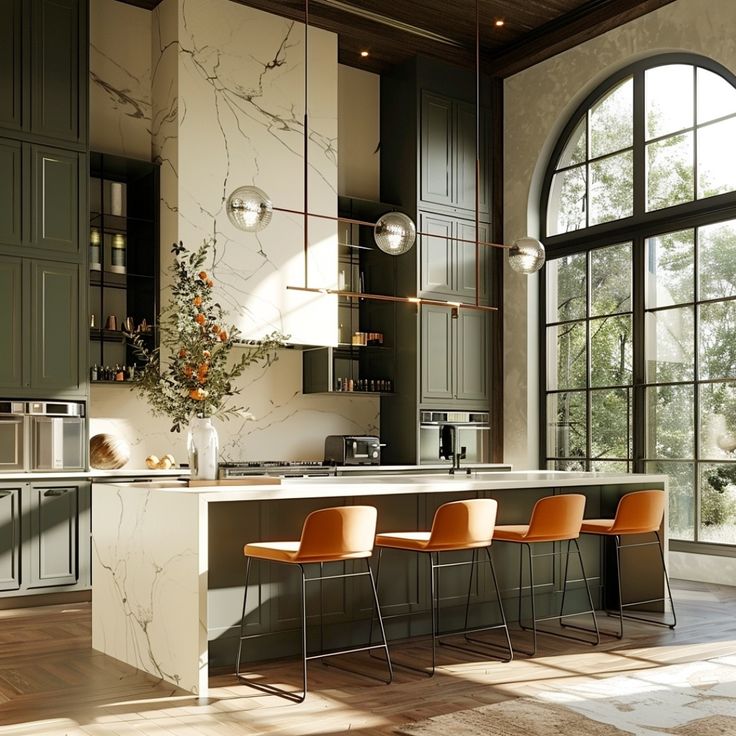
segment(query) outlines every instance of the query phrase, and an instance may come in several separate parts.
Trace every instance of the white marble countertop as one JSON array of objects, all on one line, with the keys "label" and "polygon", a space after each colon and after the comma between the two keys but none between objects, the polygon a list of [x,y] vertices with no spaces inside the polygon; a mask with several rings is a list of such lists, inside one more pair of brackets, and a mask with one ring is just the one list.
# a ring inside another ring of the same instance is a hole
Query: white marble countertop
[{"label": "white marble countertop", "polygon": [[621,474],[590,472],[545,471],[504,471],[496,473],[489,472],[451,475],[447,472],[435,474],[397,475],[378,474],[374,476],[347,477],[284,478],[280,485],[260,485],[262,484],[188,487],[185,481],[161,481],[94,484],[101,490],[118,486],[162,493],[194,495],[206,502],[255,501],[313,498],[330,498],[400,494],[433,493],[540,488],[610,485],[633,485],[666,482],[668,476],[651,474]]},{"label": "white marble countertop", "polygon": [[22,472],[14,472],[0,473],[0,481],[22,481],[26,482],[33,481],[75,479],[89,479],[93,480],[104,479],[157,478],[175,478],[189,475],[189,468],[172,468],[167,470],[134,469],[123,468],[114,470],[97,470],[97,469],[77,471]]},{"label": "white marble countertop", "polygon": [[[435,471],[443,471],[447,472],[452,464],[448,462],[446,463],[439,463],[415,465],[379,465],[375,466],[367,465],[337,466],[336,470],[341,473],[360,472],[365,472],[367,471],[381,473],[402,472],[413,470],[418,472]],[[476,463],[463,461],[461,467],[463,473],[466,466],[481,472],[508,470],[512,468],[512,464],[500,463]]]}]

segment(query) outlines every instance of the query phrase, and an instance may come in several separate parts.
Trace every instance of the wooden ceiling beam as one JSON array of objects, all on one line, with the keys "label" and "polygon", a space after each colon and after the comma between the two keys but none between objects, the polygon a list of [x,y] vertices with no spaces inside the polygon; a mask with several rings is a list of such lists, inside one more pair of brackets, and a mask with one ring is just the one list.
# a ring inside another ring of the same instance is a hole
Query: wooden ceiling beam
[{"label": "wooden ceiling beam", "polygon": [[494,76],[505,77],[515,74],[554,56],[668,4],[675,0],[593,0],[576,11],[571,12],[530,32],[520,41],[510,45],[499,52],[483,55],[484,71]]}]

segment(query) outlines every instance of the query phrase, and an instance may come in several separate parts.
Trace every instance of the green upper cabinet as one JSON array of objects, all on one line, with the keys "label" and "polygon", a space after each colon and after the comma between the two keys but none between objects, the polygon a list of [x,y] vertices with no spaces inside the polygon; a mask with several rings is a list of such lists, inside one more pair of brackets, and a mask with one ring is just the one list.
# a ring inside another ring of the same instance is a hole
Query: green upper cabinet
[{"label": "green upper cabinet", "polygon": [[22,126],[22,0],[0,0],[0,126],[18,131]]},{"label": "green upper cabinet", "polygon": [[79,159],[78,154],[55,149],[33,146],[32,151],[32,225],[31,242],[34,247],[44,248],[62,253],[74,254],[78,251],[79,200]]},{"label": "green upper cabinet", "polygon": [[22,234],[21,227],[22,205],[23,198],[21,185],[22,179],[21,169],[22,155],[22,144],[16,141],[0,139],[0,246],[21,246]]},{"label": "green upper cabinet", "polygon": [[490,199],[488,169],[490,115],[486,109],[481,110],[478,131],[478,145],[476,145],[476,106],[425,90],[421,95],[420,181],[419,200],[421,209],[437,209],[467,217],[476,209],[476,159],[479,153],[480,163],[478,174],[478,212],[484,220],[488,219]]},{"label": "green upper cabinet", "polygon": [[36,139],[64,141],[84,147],[86,143],[88,50],[87,45],[87,3],[83,0],[0,0],[0,129],[30,134]]},{"label": "green upper cabinet", "polygon": [[23,317],[22,263],[20,258],[11,258],[0,256],[0,312],[4,316],[0,323],[0,348],[3,353],[3,359],[0,363],[0,389],[20,389],[23,385],[23,341],[22,337]]},{"label": "green upper cabinet", "polygon": [[82,112],[86,107],[86,64],[83,60],[86,56],[86,23],[81,23],[86,14],[82,9],[80,0],[32,0],[31,4],[31,131],[39,135],[69,141],[83,141],[86,133],[85,126],[86,115]]},{"label": "green upper cabinet", "polygon": [[80,388],[79,320],[80,311],[79,292],[79,266],[72,264],[42,261],[31,261],[31,334],[32,338],[31,353],[33,357],[31,369],[31,386],[36,389],[62,390],[66,392],[74,392]]},{"label": "green upper cabinet", "polygon": [[80,274],[83,268],[79,264],[40,260],[0,255],[0,307],[3,317],[0,327],[0,350],[4,356],[0,368],[0,389],[6,396],[17,397],[40,395],[77,397],[85,392],[86,341],[80,341],[84,296],[80,289]]}]

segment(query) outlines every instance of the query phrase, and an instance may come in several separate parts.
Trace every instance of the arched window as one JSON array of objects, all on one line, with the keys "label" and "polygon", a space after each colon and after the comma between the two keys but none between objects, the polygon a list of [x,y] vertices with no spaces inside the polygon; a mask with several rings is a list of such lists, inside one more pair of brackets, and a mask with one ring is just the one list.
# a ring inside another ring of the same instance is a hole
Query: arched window
[{"label": "arched window", "polygon": [[547,467],[667,473],[671,481],[670,528],[672,539],[710,544],[736,544],[736,76],[717,64],[699,56],[668,54],[623,69],[588,97],[568,122],[549,162],[540,205],[548,259],[542,284],[545,317],[543,347],[546,369],[542,408],[544,430],[542,454]]}]

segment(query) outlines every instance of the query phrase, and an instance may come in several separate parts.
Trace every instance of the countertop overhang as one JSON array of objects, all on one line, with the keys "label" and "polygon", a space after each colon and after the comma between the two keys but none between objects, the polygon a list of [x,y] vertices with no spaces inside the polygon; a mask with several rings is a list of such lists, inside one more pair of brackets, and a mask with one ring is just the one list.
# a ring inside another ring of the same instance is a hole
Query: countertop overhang
[{"label": "countertop overhang", "polygon": [[279,486],[258,484],[190,487],[183,481],[160,481],[121,483],[95,483],[95,487],[111,487],[122,486],[143,491],[198,496],[203,502],[259,501],[318,498],[364,497],[397,494],[414,494],[458,492],[471,492],[539,488],[558,488],[613,485],[639,485],[643,488],[652,483],[665,484],[668,476],[656,474],[620,474],[589,472],[552,471],[504,471],[496,473],[489,472],[451,475],[446,472],[442,474],[390,475],[384,473],[376,476],[315,478],[284,478]]}]

